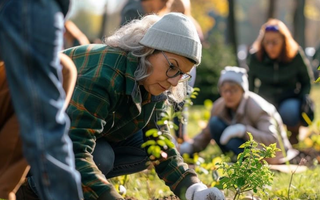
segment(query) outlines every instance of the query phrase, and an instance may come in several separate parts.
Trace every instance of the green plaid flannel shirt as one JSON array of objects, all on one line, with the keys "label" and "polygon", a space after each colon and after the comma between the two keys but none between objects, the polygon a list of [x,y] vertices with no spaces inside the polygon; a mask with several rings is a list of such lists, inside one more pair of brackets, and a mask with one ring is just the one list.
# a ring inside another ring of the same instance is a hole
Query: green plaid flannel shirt
[{"label": "green plaid flannel shirt", "polygon": [[[156,123],[157,119],[157,110],[162,110],[165,100],[164,95],[154,96],[150,99],[150,95],[139,87],[134,78],[134,72],[138,65],[138,58],[122,50],[99,44],[92,44],[72,48],[62,51],[72,59],[76,66],[78,71],[78,76],[77,81],[71,101],[67,110],[67,113],[71,120],[71,125],[69,133],[73,143],[77,171],[81,174],[83,192],[86,200],[96,199],[102,194],[114,190],[112,185],[106,180],[97,167],[92,158],[96,139],[103,137],[112,142],[117,142],[125,139],[142,129],[148,129],[157,127]],[[180,155],[175,149],[171,149],[168,153],[168,159],[161,162],[155,168],[160,178],[170,187],[173,192],[179,196],[182,190],[194,183],[199,182],[197,176],[183,161]]]}]

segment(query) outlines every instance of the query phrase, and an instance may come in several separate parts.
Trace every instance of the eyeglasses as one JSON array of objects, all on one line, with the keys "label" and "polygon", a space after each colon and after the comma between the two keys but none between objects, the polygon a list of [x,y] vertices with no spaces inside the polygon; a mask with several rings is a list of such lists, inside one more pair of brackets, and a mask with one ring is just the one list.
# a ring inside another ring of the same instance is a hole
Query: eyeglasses
[{"label": "eyeglasses", "polygon": [[181,70],[177,67],[172,64],[169,60],[166,55],[163,51],[161,51],[163,55],[167,61],[169,65],[169,67],[167,71],[166,72],[166,76],[169,78],[173,78],[179,76],[180,76],[180,80],[178,81],[186,81],[192,78],[193,77],[189,74],[181,72]]},{"label": "eyeglasses", "polygon": [[233,87],[229,89],[220,89],[220,93],[224,95],[227,95],[225,94],[230,93],[230,95],[232,95],[238,92],[239,90],[239,88]]},{"label": "eyeglasses", "polygon": [[265,27],[265,31],[279,32],[279,27],[276,25],[269,25]]},{"label": "eyeglasses", "polygon": [[263,45],[266,46],[270,45],[275,46],[276,46],[281,43],[280,42],[279,40],[263,40]]}]

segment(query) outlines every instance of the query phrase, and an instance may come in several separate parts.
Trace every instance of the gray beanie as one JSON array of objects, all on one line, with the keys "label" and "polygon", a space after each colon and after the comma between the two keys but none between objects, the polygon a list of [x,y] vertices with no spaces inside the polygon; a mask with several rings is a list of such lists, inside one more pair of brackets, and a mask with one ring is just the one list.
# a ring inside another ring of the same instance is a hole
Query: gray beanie
[{"label": "gray beanie", "polygon": [[202,47],[197,31],[192,21],[186,16],[180,13],[171,12],[165,15],[158,21],[150,27],[144,36],[140,41],[140,44],[152,48],[159,50],[165,51],[186,57],[196,62],[196,65],[199,65],[201,61]]},{"label": "gray beanie", "polygon": [[231,81],[235,82],[241,86],[243,88],[244,92],[247,92],[248,90],[248,79],[247,72],[245,68],[241,68],[234,66],[226,66],[221,72],[221,74],[218,83],[218,87],[220,88],[224,81]]}]

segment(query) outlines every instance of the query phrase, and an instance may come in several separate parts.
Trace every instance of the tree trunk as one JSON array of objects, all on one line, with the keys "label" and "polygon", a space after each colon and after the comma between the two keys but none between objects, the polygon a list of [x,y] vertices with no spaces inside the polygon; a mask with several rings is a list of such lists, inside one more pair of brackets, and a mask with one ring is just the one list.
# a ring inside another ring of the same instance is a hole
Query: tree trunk
[{"label": "tree trunk", "polygon": [[267,19],[266,21],[271,18],[276,18],[276,5],[275,7],[276,3],[276,0],[269,0],[269,6],[267,14]]},{"label": "tree trunk", "polygon": [[[228,0],[229,4],[229,11],[227,27],[227,34],[226,43],[230,45],[233,49],[233,51],[236,57],[237,58],[237,39],[236,24],[234,8],[235,6],[234,0]],[[239,64],[238,59],[237,59],[237,63]]]},{"label": "tree trunk", "polygon": [[294,12],[294,17],[293,22],[294,20],[293,27],[293,36],[294,38],[303,49],[305,48],[305,17],[304,12],[305,4],[305,0],[296,0],[295,2],[296,6]]}]

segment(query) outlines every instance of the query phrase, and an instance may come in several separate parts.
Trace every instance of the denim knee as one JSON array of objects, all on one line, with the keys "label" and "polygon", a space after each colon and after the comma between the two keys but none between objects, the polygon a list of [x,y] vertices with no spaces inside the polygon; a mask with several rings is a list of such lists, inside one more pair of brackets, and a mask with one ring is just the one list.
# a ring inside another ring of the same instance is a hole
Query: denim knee
[{"label": "denim knee", "polygon": [[93,155],[93,159],[95,163],[101,172],[105,175],[107,175],[114,167],[115,158],[115,154],[113,149],[109,143],[108,141],[103,138],[96,140],[96,146],[94,151],[92,155]]},{"label": "denim knee", "polygon": [[221,119],[215,116],[213,117],[209,120],[209,124],[211,136],[216,142],[216,143],[220,144],[220,138],[222,134],[222,133],[227,126]]},{"label": "denim knee", "polygon": [[242,144],[246,142],[244,139],[240,138],[231,138],[225,146],[226,149],[233,152],[236,155],[240,154],[244,150],[243,148],[239,148]]},{"label": "denim knee", "polygon": [[290,127],[297,126],[300,120],[300,103],[299,99],[288,99],[281,103],[279,107],[279,113],[282,119],[284,124]]}]

